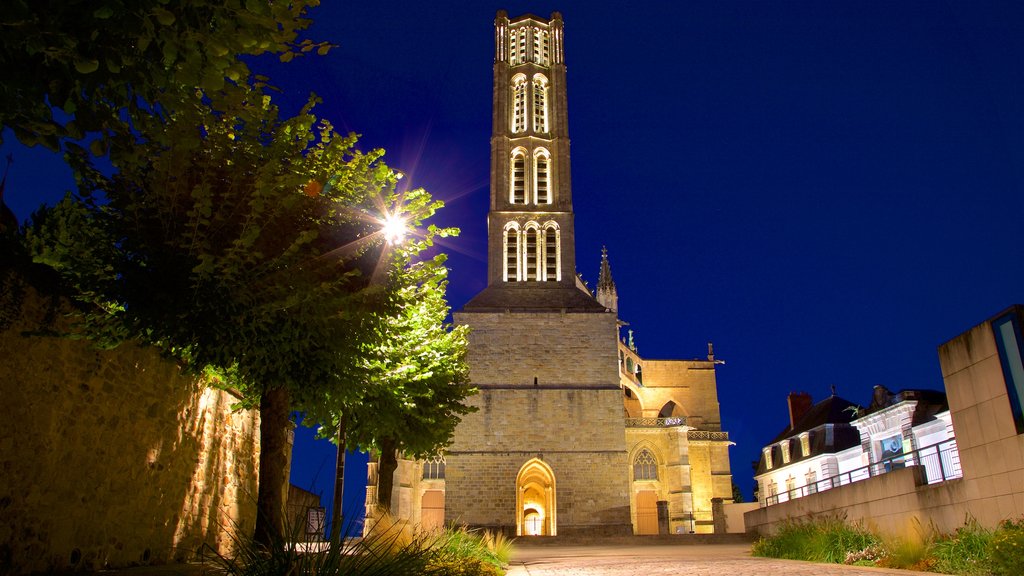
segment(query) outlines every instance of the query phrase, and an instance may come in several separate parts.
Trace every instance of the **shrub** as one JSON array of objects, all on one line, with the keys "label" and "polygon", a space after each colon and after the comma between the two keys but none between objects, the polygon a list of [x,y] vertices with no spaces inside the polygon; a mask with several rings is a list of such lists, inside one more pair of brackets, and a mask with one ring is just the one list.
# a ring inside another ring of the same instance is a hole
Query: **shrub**
[{"label": "shrub", "polygon": [[847,524],[842,517],[825,517],[802,521],[790,521],[783,524],[775,535],[757,540],[752,549],[752,553],[757,556],[834,563],[843,563],[849,554],[863,551],[871,546],[880,544],[878,538],[861,527]]},{"label": "shrub", "polygon": [[991,538],[988,547],[991,571],[998,576],[1007,576],[1024,574],[1024,518],[1016,521],[1006,521],[1002,522]]}]

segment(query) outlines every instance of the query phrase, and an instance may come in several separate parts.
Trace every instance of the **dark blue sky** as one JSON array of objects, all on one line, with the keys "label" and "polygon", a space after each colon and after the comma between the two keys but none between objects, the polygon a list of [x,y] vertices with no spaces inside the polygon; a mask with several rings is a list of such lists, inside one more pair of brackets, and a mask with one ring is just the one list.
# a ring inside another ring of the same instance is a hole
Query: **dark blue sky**
[{"label": "dark blue sky", "polygon": [[[565,19],[573,186],[579,272],[594,285],[602,245],[607,245],[620,298],[620,316],[631,324],[640,353],[647,358],[702,358],[709,340],[726,364],[717,370],[723,427],[731,433],[733,475],[749,499],[753,483],[750,461],[787,423],[785,396],[790,391],[809,391],[818,401],[834,386],[847,399],[866,404],[874,384],[900,388],[942,388],[936,346],[1024,297],[1024,5],[1016,2],[720,1],[637,4],[629,8],[619,2],[390,2],[328,2],[314,12],[313,37],[341,45],[327,56],[267,67],[294,107],[312,90],[326,101],[318,110],[340,129],[361,133],[364,148],[385,147],[388,161],[449,205],[437,220],[462,228],[462,236],[450,242],[450,302],[457,309],[484,286],[494,14],[498,8],[547,16],[558,9]],[[16,152],[6,199],[20,216],[69,185],[67,173],[31,160],[49,153],[17,149],[6,134],[2,153]],[[333,467],[333,452],[300,442],[293,481],[308,488],[317,469]],[[329,495],[330,473],[321,472],[318,487]]]}]

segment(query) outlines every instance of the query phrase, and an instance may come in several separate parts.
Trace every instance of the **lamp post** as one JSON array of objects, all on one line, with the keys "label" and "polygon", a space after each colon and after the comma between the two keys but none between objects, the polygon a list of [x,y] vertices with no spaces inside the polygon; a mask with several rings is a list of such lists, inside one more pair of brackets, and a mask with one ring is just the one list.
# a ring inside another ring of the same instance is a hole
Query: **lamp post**
[{"label": "lamp post", "polygon": [[[341,524],[343,519],[344,475],[346,452],[346,420],[344,410],[339,415],[339,423],[337,437],[337,451],[336,472],[332,508],[330,541],[340,545],[343,537]],[[394,246],[403,242],[408,231],[408,221],[395,210],[394,213],[388,213],[381,221],[380,231],[386,242],[386,246]],[[397,179],[401,179],[405,174],[400,171],[396,171]]]}]

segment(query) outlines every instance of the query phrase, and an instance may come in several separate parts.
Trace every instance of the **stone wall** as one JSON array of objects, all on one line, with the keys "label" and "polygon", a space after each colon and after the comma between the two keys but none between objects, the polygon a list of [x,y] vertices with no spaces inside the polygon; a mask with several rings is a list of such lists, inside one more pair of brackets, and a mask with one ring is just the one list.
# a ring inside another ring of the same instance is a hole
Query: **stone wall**
[{"label": "stone wall", "polygon": [[259,449],[258,414],[254,411],[232,411],[236,398],[180,374],[176,365],[163,359],[153,350],[127,345],[108,351],[95,350],[88,343],[38,332],[61,328],[67,308],[57,300],[39,297],[30,287],[8,281],[5,285],[3,324],[0,328],[0,396],[3,400],[0,421],[0,572],[20,573],[54,569],[115,567],[141,563],[158,563],[192,557],[204,543],[226,553],[235,534],[249,534],[254,527]]},{"label": "stone wall", "polygon": [[447,455],[445,507],[447,521],[504,529],[515,535],[517,513],[517,478],[524,465],[536,458],[550,469],[554,482],[557,535],[631,533],[622,393],[618,385],[614,314],[606,312],[556,312],[456,313],[456,322],[471,326],[468,358],[471,370],[470,379],[481,391],[469,401],[480,410],[463,418]]},{"label": "stone wall", "polygon": [[[472,329],[469,336],[468,361],[470,368],[470,381],[477,385],[495,384],[532,386],[536,377],[540,386],[553,385],[598,385],[618,387],[618,377],[615,336],[615,315],[611,313],[463,313],[455,313],[456,324],[469,324]],[[621,414],[621,400],[616,400]]]}]

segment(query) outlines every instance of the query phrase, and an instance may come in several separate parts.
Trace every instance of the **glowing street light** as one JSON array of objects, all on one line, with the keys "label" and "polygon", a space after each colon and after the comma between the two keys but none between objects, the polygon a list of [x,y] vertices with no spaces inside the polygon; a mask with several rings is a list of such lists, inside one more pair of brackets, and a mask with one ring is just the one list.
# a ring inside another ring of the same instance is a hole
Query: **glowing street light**
[{"label": "glowing street light", "polygon": [[385,219],[383,224],[382,231],[386,240],[389,245],[395,245],[403,242],[408,230],[406,219],[398,215],[388,215]]}]

